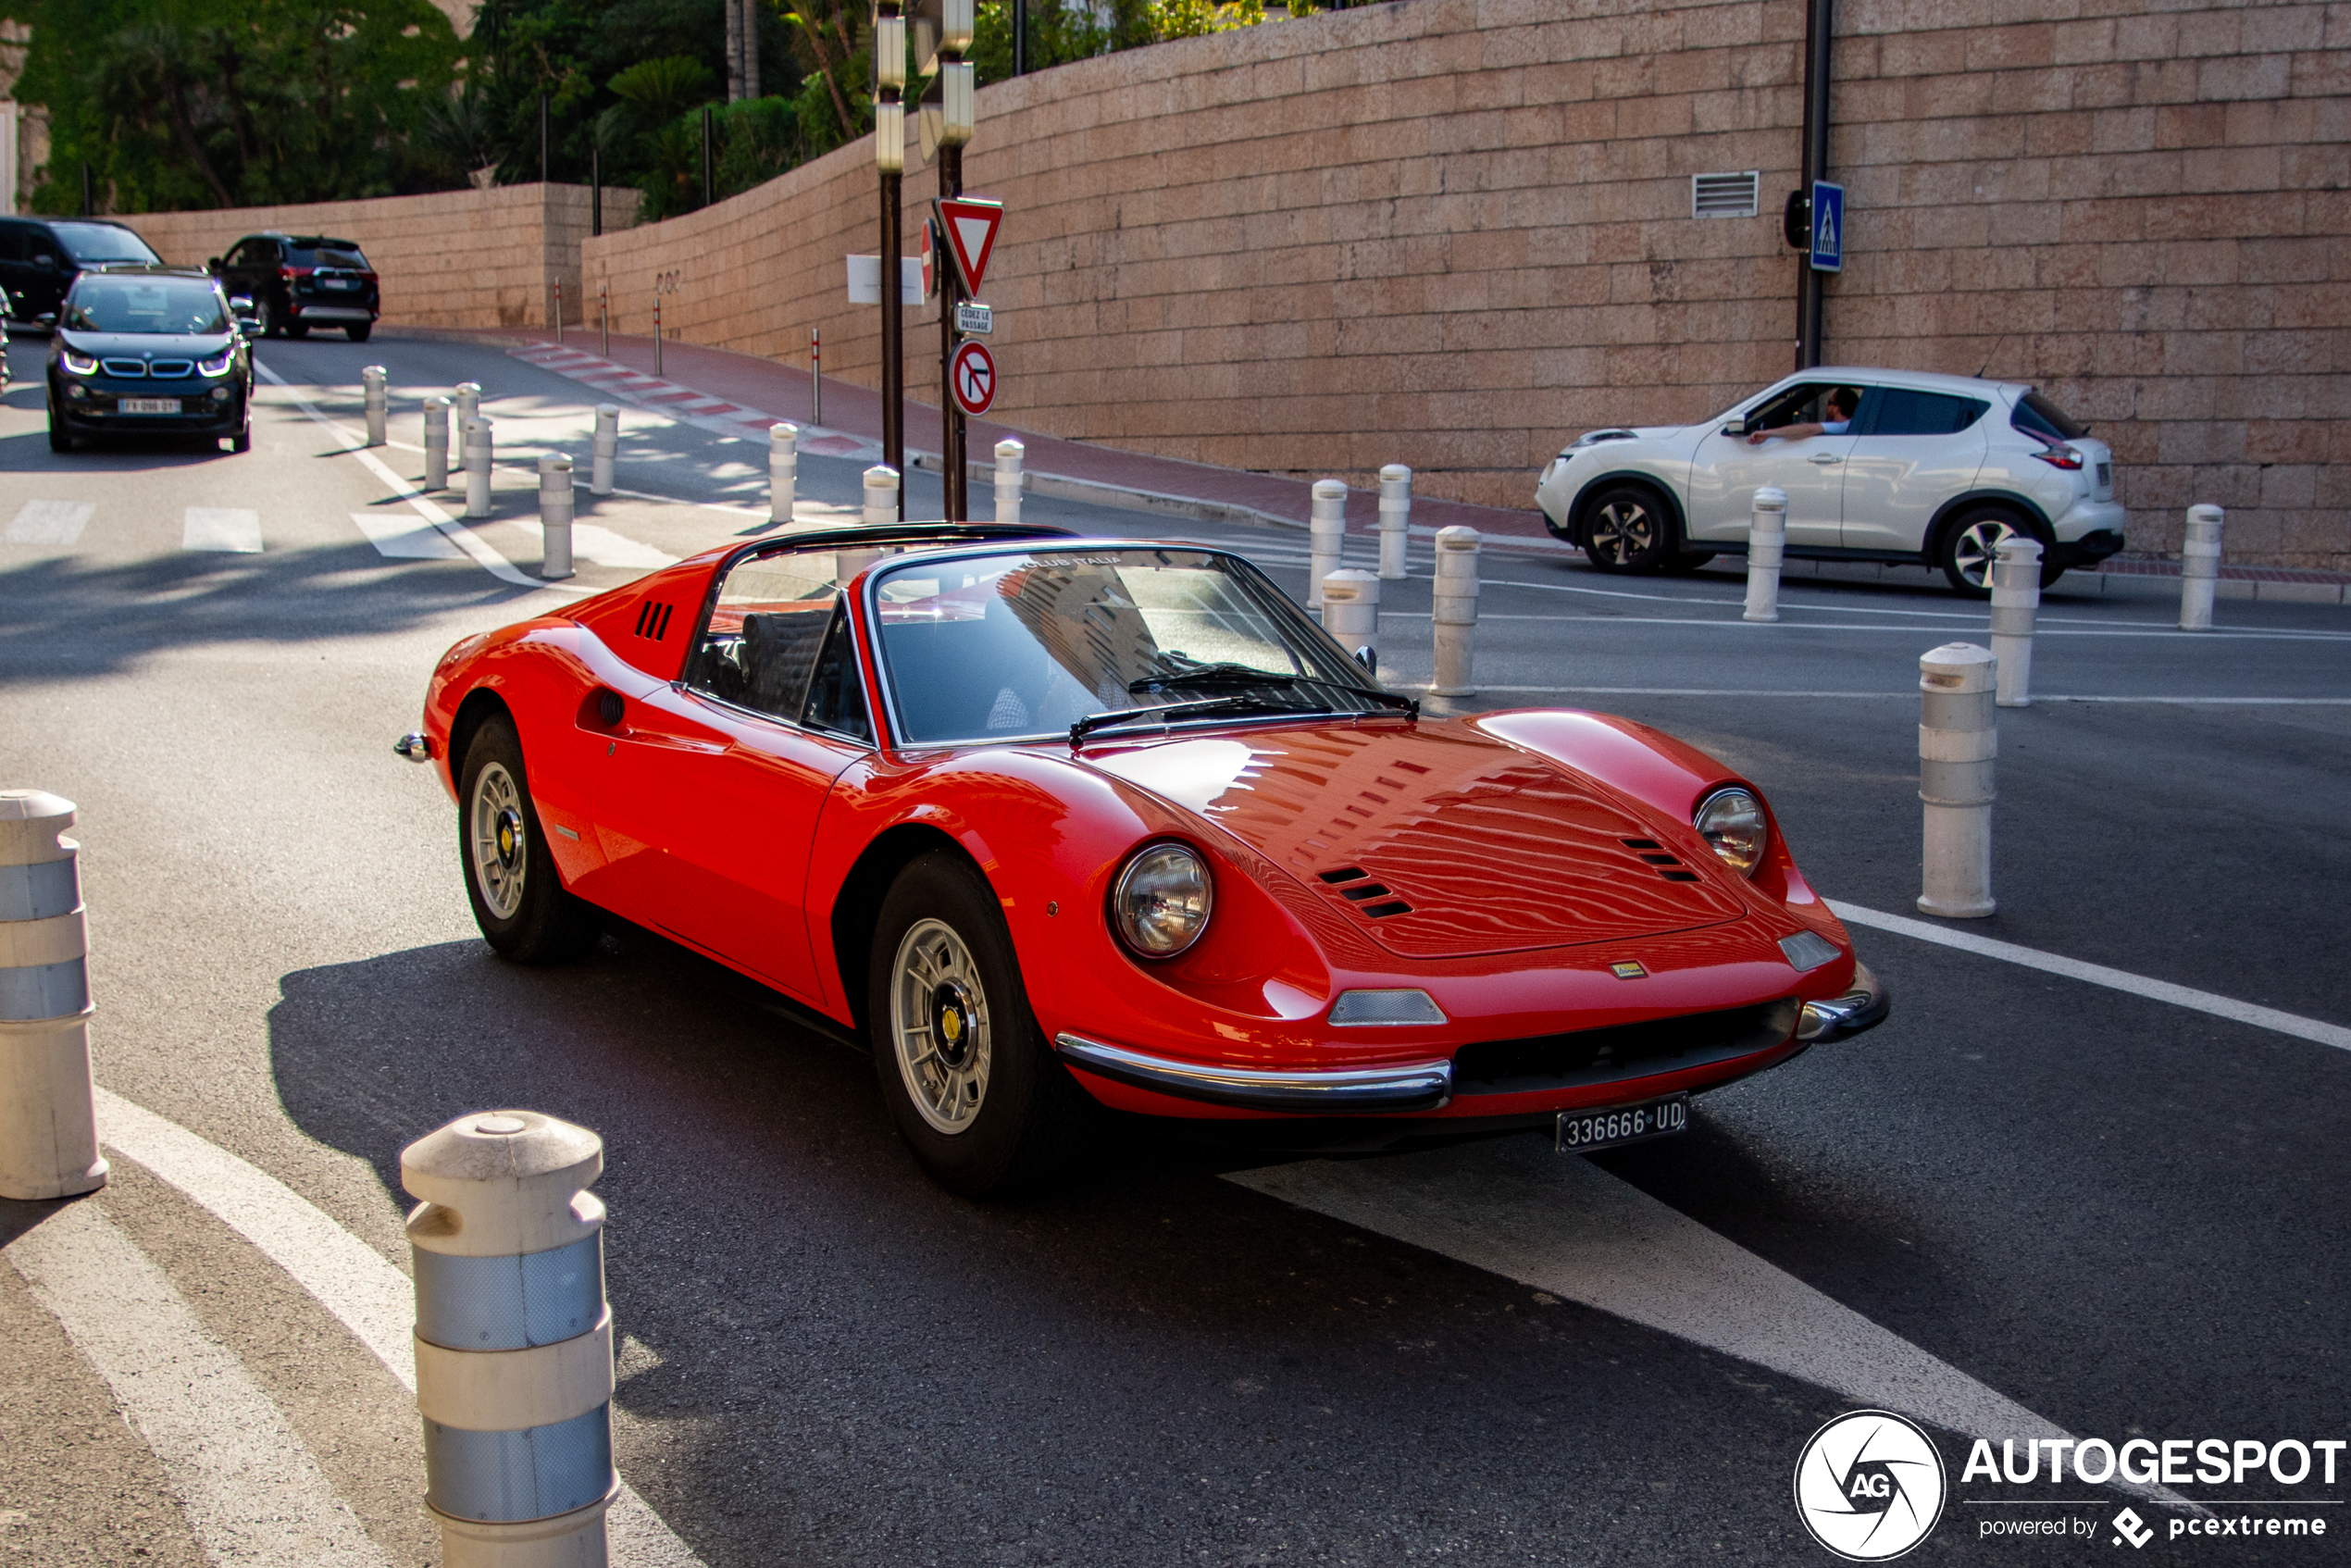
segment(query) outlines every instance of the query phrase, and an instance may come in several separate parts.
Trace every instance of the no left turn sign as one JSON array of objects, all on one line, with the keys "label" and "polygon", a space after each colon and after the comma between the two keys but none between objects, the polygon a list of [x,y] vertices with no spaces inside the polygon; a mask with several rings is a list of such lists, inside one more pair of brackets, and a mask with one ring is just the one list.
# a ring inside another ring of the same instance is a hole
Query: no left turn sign
[{"label": "no left turn sign", "polygon": [[984,415],[991,404],[997,389],[997,369],[991,355],[982,343],[967,342],[958,347],[953,356],[952,379],[953,392],[958,404],[966,415],[976,417]]}]

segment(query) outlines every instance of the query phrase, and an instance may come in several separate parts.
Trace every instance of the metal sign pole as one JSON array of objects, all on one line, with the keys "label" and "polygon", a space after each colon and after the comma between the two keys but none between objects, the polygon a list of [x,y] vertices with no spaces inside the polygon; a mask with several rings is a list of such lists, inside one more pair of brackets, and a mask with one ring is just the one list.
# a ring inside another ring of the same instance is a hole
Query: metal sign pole
[{"label": "metal sign pole", "polygon": [[[882,314],[882,408],[884,465],[898,474],[904,474],[902,267],[901,230],[904,138],[905,33],[898,0],[877,0],[875,23],[876,116],[876,156],[880,177],[880,289]],[[904,486],[899,487],[897,504],[900,520],[904,518]]]},{"label": "metal sign pole", "polygon": [[[975,0],[942,0],[939,9],[939,196],[952,199],[963,193],[963,152],[974,133],[974,68],[963,58],[972,41],[976,19]],[[954,358],[960,336],[957,317],[967,290],[950,243],[939,259],[943,273],[940,304],[941,337],[941,403],[946,515],[952,522],[969,520],[966,419],[953,389]]]}]

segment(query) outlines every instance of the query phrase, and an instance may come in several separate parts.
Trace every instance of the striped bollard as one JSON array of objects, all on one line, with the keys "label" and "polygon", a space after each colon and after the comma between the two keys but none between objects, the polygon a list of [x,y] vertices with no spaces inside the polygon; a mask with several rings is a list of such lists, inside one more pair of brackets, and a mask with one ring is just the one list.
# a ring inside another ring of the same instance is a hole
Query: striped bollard
[{"label": "striped bollard", "polygon": [[768,429],[770,446],[768,460],[770,489],[770,522],[788,524],[792,521],[796,485],[797,447],[798,427],[785,422],[778,422]]},{"label": "striped bollard", "polygon": [[2210,630],[2219,568],[2221,559],[2224,508],[2204,503],[2188,508],[2182,560],[2182,604],[2180,628],[2183,630]]},{"label": "striped bollard", "polygon": [[1991,819],[1997,740],[1994,655],[1983,646],[1952,642],[1931,651],[1921,657],[1920,793],[1923,805],[1922,892],[1916,904],[1922,912],[1949,919],[1989,916],[1997,908],[1990,890]]},{"label": "striped bollard", "polygon": [[1349,487],[1341,480],[1322,479],[1312,484],[1310,520],[1310,567],[1307,609],[1321,609],[1323,579],[1340,566],[1345,522],[1345,506]]},{"label": "striped bollard", "polygon": [[453,389],[454,415],[462,430],[464,420],[475,417],[479,415],[482,388],[478,382],[466,381],[459,383]]},{"label": "striped bollard", "polygon": [[369,447],[379,447],[387,444],[388,396],[388,372],[384,367],[378,365],[364,367],[362,372],[366,430],[366,444]]},{"label": "striped bollard", "polygon": [[451,398],[434,393],[422,401],[422,442],[425,462],[424,488],[429,492],[443,491],[448,486]]},{"label": "striped bollard", "polygon": [[1989,630],[1992,653],[1996,663],[1996,706],[2022,707],[2031,705],[2030,684],[2034,624],[2039,598],[2043,549],[2038,541],[2014,533],[1997,544],[1993,572]]},{"label": "striped bollard", "polygon": [[1351,657],[1368,653],[1368,659],[1358,658],[1367,670],[1376,676],[1378,653],[1378,609],[1381,579],[1374,573],[1356,568],[1343,568],[1325,577],[1322,585],[1324,628]]},{"label": "striped bollard", "polygon": [[540,505],[542,532],[542,562],[539,576],[549,580],[567,579],[574,575],[572,532],[575,504],[572,459],[566,454],[549,454],[539,459]]},{"label": "striped bollard", "polygon": [[463,515],[468,518],[486,518],[491,516],[491,470],[493,453],[492,421],[478,415],[464,421],[462,455],[466,482],[466,502]]},{"label": "striped bollard", "polygon": [[1408,573],[1406,568],[1412,469],[1398,463],[1380,469],[1378,507],[1379,550],[1378,577],[1385,580],[1402,580]]},{"label": "striped bollard", "polygon": [[998,442],[994,449],[994,520],[1000,523],[1015,524],[1020,523],[1024,478],[1025,445],[1016,440],[1006,439]]},{"label": "striped bollard", "polygon": [[1780,488],[1760,487],[1753,493],[1748,541],[1747,591],[1743,619],[1751,622],[1777,622],[1777,599],[1785,550],[1786,495]]},{"label": "striped bollard", "polygon": [[75,807],[64,799],[34,790],[0,790],[0,1198],[40,1201],[88,1192],[105,1185],[109,1166],[98,1150],[87,1026],[93,1011],[88,989],[86,926],[78,877],[78,843],[62,836],[74,822]]},{"label": "striped bollard", "polygon": [[599,496],[613,493],[619,427],[619,409],[616,404],[603,404],[596,406],[592,443],[591,492]]},{"label": "striped bollard", "polygon": [[592,1132],[536,1112],[501,1111],[464,1116],[401,1151],[402,1185],[422,1201],[406,1221],[416,1276],[416,1400],[423,1422],[428,1510],[441,1522],[443,1568],[606,1568],[606,1512],[618,1488],[611,1453],[610,1403],[615,1385],[611,1317],[604,1297],[601,1236],[606,1211],[588,1188],[603,1172],[602,1140]]},{"label": "striped bollard", "polygon": [[1431,694],[1448,697],[1468,696],[1474,692],[1472,640],[1478,608],[1480,533],[1474,529],[1456,524],[1437,532],[1433,625],[1436,666]]}]

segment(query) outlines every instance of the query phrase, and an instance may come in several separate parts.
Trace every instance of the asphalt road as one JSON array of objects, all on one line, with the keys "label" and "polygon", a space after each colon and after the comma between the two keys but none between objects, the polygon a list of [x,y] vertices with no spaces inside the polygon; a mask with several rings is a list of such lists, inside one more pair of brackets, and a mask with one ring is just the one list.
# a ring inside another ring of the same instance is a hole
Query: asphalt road
[{"label": "asphalt road", "polygon": [[[931,1187],[889,1132],[865,1059],[798,1027],[759,989],[651,936],[616,938],[579,966],[530,972],[496,961],[471,928],[443,790],[391,754],[444,646],[569,597],[500,581],[474,560],[387,558],[355,518],[415,516],[321,419],[358,426],[357,367],[382,362],[402,390],[481,381],[504,455],[584,448],[591,394],[487,346],[387,340],[264,347],[288,389],[267,391],[249,455],[141,448],[52,456],[41,432],[38,342],[18,343],[0,423],[0,785],[44,787],[80,804],[101,1085],[259,1166],[404,1269],[397,1150],[463,1111],[525,1104],[595,1126],[608,1143],[609,1288],[623,1344],[616,1432],[620,1472],[710,1568],[761,1564],[1827,1562],[1790,1503],[1790,1473],[1816,1426],[1863,1403],[1885,1344],[2084,1438],[2350,1437],[2351,1053],[2311,1040],[1870,928],[1855,935],[1897,1000],[1885,1027],[1702,1100],[1689,1134],[1584,1163],[1526,1138],[1357,1164],[1286,1166],[1138,1133],[1054,1196],[978,1206]],[[2056,700],[2002,713],[1993,916],[1965,931],[2324,1021],[2351,1025],[2341,889],[2351,884],[2351,613],[2224,601],[2214,636],[2177,634],[2161,600],[2046,597],[2034,687]],[[1766,788],[1808,877],[1832,899],[1906,915],[1917,893],[1916,657],[1940,641],[1984,639],[1984,612],[1928,586],[1789,586],[1778,626],[1741,623],[1733,579],[1610,579],[1554,555],[1488,554],[1474,706],[1588,705],[1652,722],[1730,760]],[[407,1396],[319,1306],[188,1198],[121,1158],[96,1208],[161,1267],[205,1330],[237,1355],[388,1562],[437,1562]],[[108,1416],[108,1389],[17,1272],[1,1271],[0,1429],[26,1462],[0,1477],[0,1562],[200,1562],[210,1524],[158,1448]],[[764,450],[699,426],[630,411],[617,496],[582,508],[581,590],[764,526]],[[2166,1538],[2178,1510],[2109,1486],[1961,1483],[1970,1437],[1938,1422],[1953,1500],[1914,1562],[2035,1562],[2103,1551],[2126,1503],[2159,1529],[2136,1560],[2339,1561],[2338,1542]],[[1425,547],[1387,588],[1383,669],[1405,686],[1429,675]],[[2197,1503],[2339,1518],[2351,1473],[2333,1484],[2174,1487]],[[1601,1213],[1655,1234],[1656,1277],[1583,1288]],[[479,537],[529,576],[538,564],[529,479],[517,467]],[[855,508],[858,464],[802,455],[803,518]],[[1301,592],[1303,533],[1189,526],[1249,551]],[[1027,517],[1116,534],[1174,532],[1139,515],[1029,498]],[[1701,1276],[1730,1258],[1755,1281],[1754,1313],[1709,1307]],[[189,524],[189,508],[255,515],[257,553],[185,548],[243,522]],[[1988,1520],[2091,1520],[2095,1536],[1985,1538]],[[61,1206],[0,1203],[0,1240],[33,1240]],[[936,512],[936,479],[915,475],[912,508]]]}]

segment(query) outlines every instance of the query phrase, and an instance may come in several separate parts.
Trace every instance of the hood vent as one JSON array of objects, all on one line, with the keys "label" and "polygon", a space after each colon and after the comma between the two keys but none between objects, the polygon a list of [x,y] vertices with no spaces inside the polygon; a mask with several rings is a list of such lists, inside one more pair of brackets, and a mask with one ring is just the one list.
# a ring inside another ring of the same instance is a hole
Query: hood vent
[{"label": "hood vent", "polygon": [[1665,880],[1676,882],[1697,882],[1701,879],[1698,875],[1685,868],[1675,856],[1663,851],[1659,841],[1647,839],[1623,839],[1622,843],[1636,852],[1640,861],[1660,868],[1660,874]]},{"label": "hood vent", "polygon": [[1359,867],[1348,867],[1318,874],[1320,880],[1335,888],[1342,897],[1369,917],[1379,918],[1410,913],[1412,905],[1393,894],[1387,886],[1368,879],[1368,873]]}]

